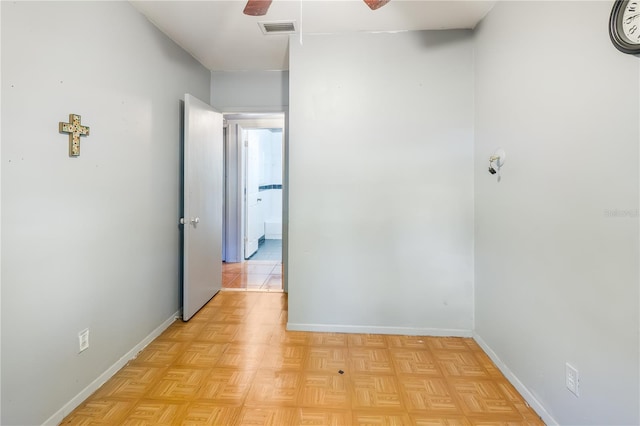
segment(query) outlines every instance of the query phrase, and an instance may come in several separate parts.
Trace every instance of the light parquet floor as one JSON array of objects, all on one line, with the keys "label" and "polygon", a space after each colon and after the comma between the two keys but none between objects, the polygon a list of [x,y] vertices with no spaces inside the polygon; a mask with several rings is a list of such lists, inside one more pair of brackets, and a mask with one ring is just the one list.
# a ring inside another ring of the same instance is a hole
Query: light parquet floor
[{"label": "light parquet floor", "polygon": [[65,419],[62,425],[274,425],[544,425],[539,418],[472,339],[405,336],[292,332],[285,331],[287,319],[287,295],[283,293],[221,292],[187,323],[178,320]]}]

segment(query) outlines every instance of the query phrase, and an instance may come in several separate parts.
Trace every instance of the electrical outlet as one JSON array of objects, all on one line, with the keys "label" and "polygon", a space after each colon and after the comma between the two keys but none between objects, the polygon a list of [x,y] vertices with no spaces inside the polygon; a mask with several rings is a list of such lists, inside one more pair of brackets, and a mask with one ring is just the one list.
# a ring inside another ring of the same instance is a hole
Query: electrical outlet
[{"label": "electrical outlet", "polygon": [[83,330],[78,333],[79,343],[79,353],[84,351],[84,350],[88,349],[89,345],[89,329],[84,329],[86,330]]},{"label": "electrical outlet", "polygon": [[566,362],[565,367],[565,380],[567,389],[572,392],[575,396],[579,396],[579,374],[577,369]]}]

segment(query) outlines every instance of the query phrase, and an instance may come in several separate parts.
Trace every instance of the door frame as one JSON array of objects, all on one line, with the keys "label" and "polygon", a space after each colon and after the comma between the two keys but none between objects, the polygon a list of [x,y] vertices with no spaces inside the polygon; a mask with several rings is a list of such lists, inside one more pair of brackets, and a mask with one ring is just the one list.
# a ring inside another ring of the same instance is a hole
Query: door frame
[{"label": "door frame", "polygon": [[[282,208],[283,214],[283,265],[285,262],[286,230],[286,224],[288,217],[288,162],[288,142],[287,115],[284,111],[280,113],[243,113],[224,114],[227,130],[226,134],[225,179],[224,187],[225,191],[225,209],[223,221],[225,239],[223,243],[225,256],[223,260],[230,262],[244,262],[245,197],[244,190],[245,186],[246,166],[245,148],[241,137],[243,129],[263,129],[282,128],[283,134],[283,204]],[[284,284],[285,292],[287,287]]]}]

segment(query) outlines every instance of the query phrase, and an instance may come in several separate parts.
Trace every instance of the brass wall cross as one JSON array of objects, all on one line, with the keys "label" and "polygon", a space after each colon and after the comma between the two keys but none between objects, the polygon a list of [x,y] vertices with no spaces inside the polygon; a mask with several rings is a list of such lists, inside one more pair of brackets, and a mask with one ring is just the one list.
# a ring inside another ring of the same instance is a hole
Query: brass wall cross
[{"label": "brass wall cross", "polygon": [[81,116],[76,114],[69,114],[69,123],[59,122],[59,133],[69,133],[69,156],[74,157],[80,155],[80,136],[88,136],[90,131],[89,127],[80,124]]}]

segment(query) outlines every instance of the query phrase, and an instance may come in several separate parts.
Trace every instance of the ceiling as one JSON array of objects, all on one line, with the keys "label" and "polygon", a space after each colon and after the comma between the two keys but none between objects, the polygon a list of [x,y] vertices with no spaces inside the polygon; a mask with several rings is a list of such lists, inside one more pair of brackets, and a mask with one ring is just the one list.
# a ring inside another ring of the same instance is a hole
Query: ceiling
[{"label": "ceiling", "polygon": [[494,5],[496,1],[428,0],[394,0],[378,10],[371,11],[362,0],[274,0],[267,15],[262,17],[247,16],[243,14],[245,0],[155,1],[130,1],[133,5],[163,32],[212,71],[231,71],[288,70],[288,35],[264,35],[257,22],[264,21],[294,20],[302,33],[295,36],[304,42],[304,34],[331,33],[380,32],[415,30],[473,29]]}]

